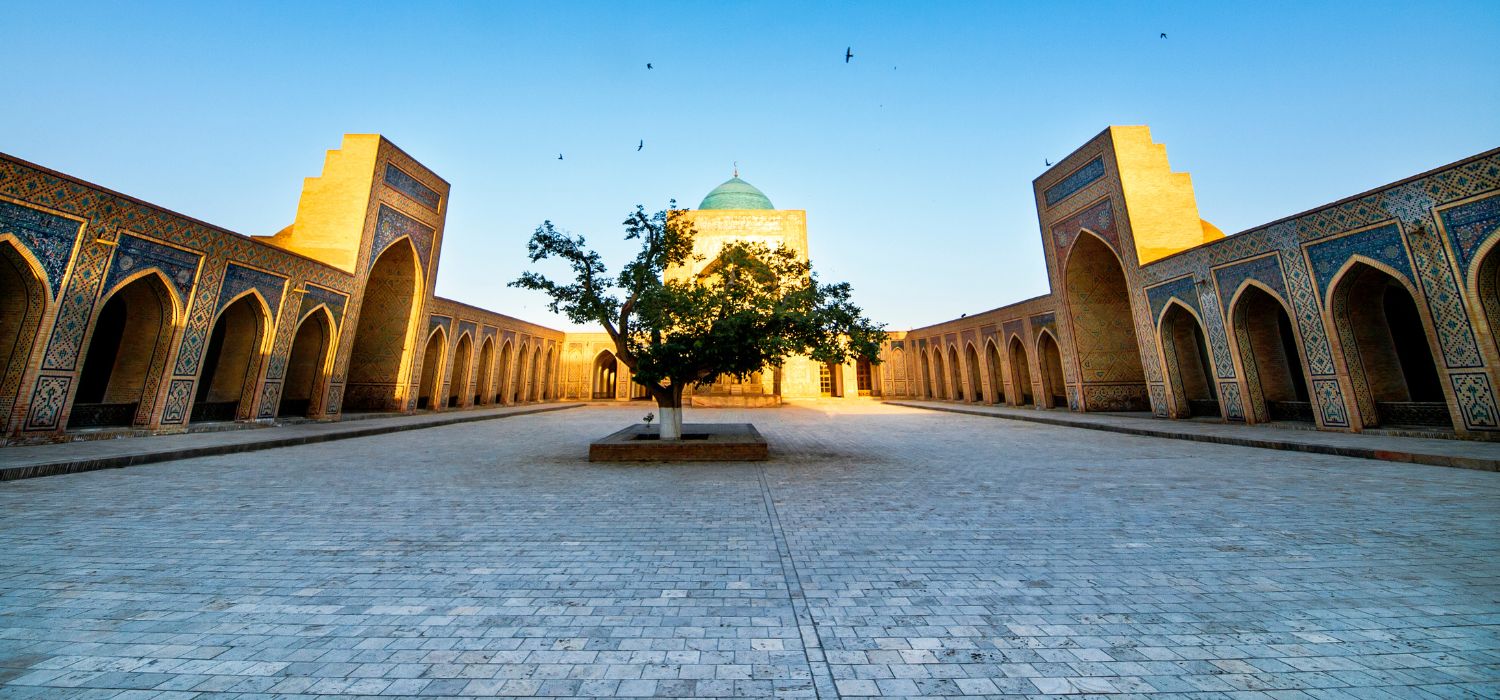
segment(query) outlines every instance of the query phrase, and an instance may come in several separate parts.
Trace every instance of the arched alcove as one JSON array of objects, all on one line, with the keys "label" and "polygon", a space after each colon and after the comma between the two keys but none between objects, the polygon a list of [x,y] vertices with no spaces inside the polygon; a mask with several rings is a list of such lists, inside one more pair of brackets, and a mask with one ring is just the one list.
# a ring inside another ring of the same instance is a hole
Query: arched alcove
[{"label": "arched alcove", "polygon": [[617,386],[618,363],[615,356],[607,350],[599,353],[592,364],[591,399],[612,399],[616,398]]},{"label": "arched alcove", "polygon": [[1062,365],[1060,348],[1055,338],[1049,330],[1042,330],[1038,336],[1037,349],[1043,397],[1048,408],[1068,408],[1066,388]]},{"label": "arched alcove", "polygon": [[1208,416],[1220,416],[1213,371],[1202,328],[1196,316],[1185,306],[1174,299],[1167,304],[1159,322],[1160,344],[1167,383],[1172,391],[1174,406],[1172,413],[1173,417]]},{"label": "arched alcove", "polygon": [[1314,418],[1302,362],[1291,318],[1282,300],[1257,285],[1247,284],[1236,298],[1231,309],[1231,322],[1247,389],[1246,406],[1251,422],[1282,421],[1312,422]]},{"label": "arched alcove", "polygon": [[[1078,236],[1069,253],[1065,269],[1065,290],[1077,363],[1081,370],[1079,380],[1085,408],[1089,410],[1145,410],[1149,408],[1145,387],[1145,377],[1136,336],[1126,280],[1120,259],[1105,241],[1084,230]],[[1094,384],[1109,390],[1091,395],[1086,389]]]},{"label": "arched alcove", "polygon": [[1342,353],[1361,411],[1362,421],[1366,427],[1401,425],[1428,427],[1453,427],[1426,327],[1412,293],[1403,281],[1390,271],[1362,261],[1355,261],[1338,275],[1330,293],[1331,316],[1342,347]]},{"label": "arched alcove", "polygon": [[422,409],[439,409],[439,399],[442,395],[442,367],[446,345],[446,334],[440,325],[430,333],[421,358],[422,370],[419,385],[417,408]]},{"label": "arched alcove", "polygon": [[418,291],[422,289],[416,253],[408,239],[402,239],[390,245],[375,261],[366,282],[348,367],[343,407],[345,413],[368,411],[384,412],[404,410],[399,384],[409,336],[413,331],[412,317]]},{"label": "arched alcove", "polygon": [[450,407],[459,407],[465,405],[465,397],[469,394],[468,387],[472,361],[472,340],[470,335],[466,332],[460,336],[455,352],[451,369],[449,396],[446,405]]},{"label": "arched alcove", "polygon": [[333,321],[325,307],[320,307],[302,320],[296,331],[289,355],[280,404],[277,412],[279,416],[309,416],[314,409],[313,398],[321,395],[327,376],[327,369],[331,358]]},{"label": "arched alcove", "polygon": [[1004,385],[1003,362],[999,351],[993,339],[986,343],[985,355],[992,386],[992,392],[990,396],[990,403],[998,404],[1004,402]]},{"label": "arched alcove", "polygon": [[201,371],[190,416],[191,422],[231,421],[238,416],[247,416],[255,397],[255,390],[262,360],[265,334],[271,323],[269,309],[259,295],[249,293],[228,304],[220,313],[214,324],[203,358]]},{"label": "arched alcove", "polygon": [[1028,354],[1024,344],[1019,337],[1013,335],[1009,343],[1009,357],[1012,377],[1013,394],[1010,398],[1012,405],[1019,406],[1033,405],[1033,393]]},{"label": "arched alcove", "polygon": [[13,410],[20,397],[22,377],[37,339],[38,328],[48,306],[47,286],[41,267],[21,249],[8,240],[0,241],[0,388],[4,393],[0,397],[0,434],[9,425]]},{"label": "arched alcove", "polygon": [[70,428],[143,425],[151,420],[142,406],[146,399],[144,393],[153,372],[161,372],[173,337],[176,312],[175,298],[165,278],[152,270],[115,289],[99,306],[79,377],[79,385],[68,424]]},{"label": "arched alcove", "polygon": [[473,398],[474,405],[487,405],[492,403],[496,391],[492,388],[493,368],[495,358],[493,337],[486,337],[483,341],[479,355],[478,374],[477,382]]}]

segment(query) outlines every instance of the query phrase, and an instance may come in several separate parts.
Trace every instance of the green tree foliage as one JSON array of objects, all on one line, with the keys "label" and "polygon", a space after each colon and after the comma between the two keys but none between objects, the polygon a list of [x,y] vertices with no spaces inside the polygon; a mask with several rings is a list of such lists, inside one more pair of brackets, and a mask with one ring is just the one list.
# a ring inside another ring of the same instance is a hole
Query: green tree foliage
[{"label": "green tree foliage", "polygon": [[646,388],[662,409],[680,409],[684,386],[711,383],[725,374],[741,377],[782,364],[788,356],[806,355],[818,362],[843,363],[860,356],[876,361],[885,332],[852,303],[849,284],[820,284],[810,265],[786,249],[746,243],[731,243],[698,275],[688,280],[672,273],[703,259],[692,254],[695,231],[688,219],[675,213],[675,200],[667,209],[649,215],[641,205],[623,222],[626,240],[639,240],[641,250],[612,278],[598,253],[588,247],[583,236],[570,236],[547,221],[537,228],[527,246],[532,263],[556,258],[569,264],[573,279],[563,284],[535,271],[526,272],[511,286],[542,291],[551,298],[549,308],[578,323],[600,323],[616,345],[616,357],[632,371],[632,379]]}]

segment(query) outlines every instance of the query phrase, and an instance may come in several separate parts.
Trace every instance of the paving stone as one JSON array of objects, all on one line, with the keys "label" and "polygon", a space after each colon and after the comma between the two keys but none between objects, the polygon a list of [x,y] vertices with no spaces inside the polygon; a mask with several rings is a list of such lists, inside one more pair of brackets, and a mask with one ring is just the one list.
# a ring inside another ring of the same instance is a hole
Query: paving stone
[{"label": "paving stone", "polygon": [[593,465],[586,462],[587,442],[639,417],[636,407],[593,407],[308,445],[0,484],[0,697],[299,696],[751,697],[1081,695],[1252,698],[1487,697],[1500,689],[1500,475],[1146,437],[852,402],[799,404],[764,411],[705,410],[694,420],[753,421],[772,444],[772,461],[757,464]]}]

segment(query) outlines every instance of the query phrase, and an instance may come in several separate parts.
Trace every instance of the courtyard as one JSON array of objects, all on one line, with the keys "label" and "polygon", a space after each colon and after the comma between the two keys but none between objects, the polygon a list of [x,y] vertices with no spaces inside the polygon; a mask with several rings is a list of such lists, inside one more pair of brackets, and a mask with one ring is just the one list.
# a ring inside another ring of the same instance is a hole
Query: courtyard
[{"label": "courtyard", "polygon": [[587,443],[641,417],[646,405],[597,406],[325,443],[0,484],[0,697],[459,696],[856,697],[1162,693],[1205,698],[1486,697],[1500,696],[1500,476],[1492,473],[1178,441],[848,401],[797,403],[777,410],[690,410],[688,421],[753,422],[772,444],[772,460],[761,464],[599,465],[586,462]]}]

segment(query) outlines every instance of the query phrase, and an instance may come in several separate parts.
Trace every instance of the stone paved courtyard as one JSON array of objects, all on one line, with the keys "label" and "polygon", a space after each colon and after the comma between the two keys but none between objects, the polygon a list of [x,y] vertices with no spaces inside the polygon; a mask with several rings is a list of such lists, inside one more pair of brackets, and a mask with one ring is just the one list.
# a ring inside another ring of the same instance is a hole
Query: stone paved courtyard
[{"label": "stone paved courtyard", "polygon": [[0,484],[0,697],[163,697],[345,694],[376,696],[959,696],[1168,693],[1201,698],[1500,697],[1500,474],[1147,438],[860,403],[852,407],[817,404],[751,412],[694,411],[688,420],[753,421],[772,443],[773,460],[762,465],[599,466],[583,461],[588,441],[638,419],[647,407],[594,407],[314,445]]}]

